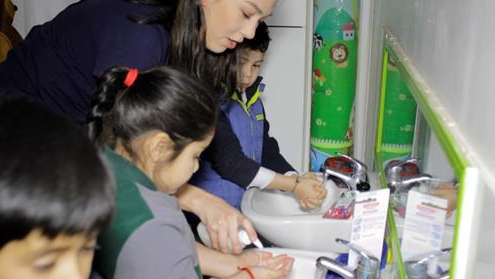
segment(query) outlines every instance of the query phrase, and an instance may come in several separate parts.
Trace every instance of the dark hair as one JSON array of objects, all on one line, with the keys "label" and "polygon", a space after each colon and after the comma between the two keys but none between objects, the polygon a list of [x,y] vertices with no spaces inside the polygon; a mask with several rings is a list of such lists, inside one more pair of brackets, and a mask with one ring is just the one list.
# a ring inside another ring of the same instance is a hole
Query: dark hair
[{"label": "dark hair", "polygon": [[267,24],[264,22],[260,22],[256,30],[255,35],[252,39],[246,39],[239,45],[239,49],[248,49],[265,53],[268,49],[271,38],[270,38]]},{"label": "dark hair", "polygon": [[0,99],[0,249],[8,242],[25,238],[33,230],[40,229],[45,236],[53,238],[61,234],[93,233],[102,231],[109,225],[115,208],[115,188],[112,176],[95,147],[76,124],[53,113],[36,103],[20,98]]},{"label": "dark hair", "polygon": [[129,88],[123,83],[129,71],[128,67],[117,67],[109,69],[99,79],[93,107],[89,117],[88,131],[91,138],[101,146],[107,144],[114,148],[118,139],[130,155],[134,155],[130,146],[131,140],[150,131],[156,130],[166,132],[174,143],[175,153],[173,157],[177,156],[187,144],[204,139],[214,128],[216,122],[217,106],[214,99],[214,93],[200,81],[188,74],[174,68],[162,66],[153,68],[139,73],[133,84]]},{"label": "dark hair", "polygon": [[237,59],[235,50],[227,50],[222,53],[214,53],[208,50],[205,45],[205,31],[203,15],[197,1],[193,0],[127,0],[135,3],[142,4],[151,5],[159,7],[158,12],[141,19],[134,19],[134,21],[143,24],[159,24],[171,32],[171,39],[169,53],[169,64],[188,71],[211,86],[221,97],[226,98],[235,90],[237,82]]},{"label": "dark hair", "polygon": [[144,16],[142,15],[135,15],[133,14],[127,15],[127,18],[139,24],[158,24],[163,26],[166,30],[170,30],[173,24],[174,16],[177,6],[177,0],[122,0],[129,2],[142,5],[146,5],[153,6],[157,7],[156,11],[150,14]]}]

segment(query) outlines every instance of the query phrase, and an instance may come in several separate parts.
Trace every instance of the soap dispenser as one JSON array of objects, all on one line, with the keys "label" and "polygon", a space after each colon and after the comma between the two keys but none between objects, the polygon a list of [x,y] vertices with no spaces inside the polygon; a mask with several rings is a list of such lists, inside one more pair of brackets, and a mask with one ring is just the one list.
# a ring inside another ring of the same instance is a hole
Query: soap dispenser
[{"label": "soap dispenser", "polygon": [[[239,227],[238,230],[238,237],[241,244],[243,248],[248,245],[252,244],[258,248],[259,249],[263,249],[264,247],[260,240],[258,239],[251,241],[247,232],[241,227]],[[203,243],[207,246],[211,248],[212,247],[211,242],[211,240],[208,232],[205,226],[202,222],[200,222],[197,227],[197,232],[199,237]],[[231,246],[230,238],[228,244],[230,250]]]}]

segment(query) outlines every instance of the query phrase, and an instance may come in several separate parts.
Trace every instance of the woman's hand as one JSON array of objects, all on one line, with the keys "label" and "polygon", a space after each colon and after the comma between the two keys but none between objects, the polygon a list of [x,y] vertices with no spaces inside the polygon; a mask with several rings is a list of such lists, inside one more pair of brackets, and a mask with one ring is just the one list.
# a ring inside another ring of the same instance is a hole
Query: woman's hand
[{"label": "woman's hand", "polygon": [[319,207],[326,195],[326,190],[322,182],[317,179],[315,173],[309,173],[299,177],[299,182],[295,187],[293,193],[294,197],[298,200],[300,205],[305,208],[312,209]]},{"label": "woman's hand", "polygon": [[[248,234],[251,240],[255,240],[258,238],[253,226],[250,221],[235,208],[231,206],[223,200],[195,186],[187,184],[180,188],[177,194],[182,209],[192,212],[197,215],[205,226],[209,234],[211,242],[213,248],[224,253],[233,253],[238,254],[242,252],[242,247],[238,237],[238,228],[242,226]],[[229,248],[229,238],[233,246]]]},{"label": "woman's hand", "polygon": [[[211,240],[212,248],[219,250],[224,253],[233,253],[238,254],[242,252],[242,245],[239,240],[238,233],[238,228],[243,227],[251,238],[249,239],[257,239],[257,235],[250,221],[236,209],[232,207],[222,199],[213,196],[212,198],[205,201],[204,208],[197,215],[205,225],[209,234]],[[229,238],[233,246],[229,248]]]}]

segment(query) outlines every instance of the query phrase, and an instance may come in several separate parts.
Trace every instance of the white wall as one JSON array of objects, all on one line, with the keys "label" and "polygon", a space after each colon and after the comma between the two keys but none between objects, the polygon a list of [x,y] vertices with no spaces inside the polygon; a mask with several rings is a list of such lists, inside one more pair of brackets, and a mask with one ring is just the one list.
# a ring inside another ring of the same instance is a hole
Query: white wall
[{"label": "white wall", "polygon": [[261,69],[261,73],[267,86],[262,97],[266,112],[267,119],[270,123],[270,134],[278,140],[281,152],[297,171],[307,171],[309,164],[309,110],[311,94],[309,79],[311,70],[312,24],[312,9],[313,1],[291,0],[279,0],[272,16],[267,19],[270,35],[272,39]]},{"label": "white wall", "polygon": [[493,222],[493,212],[495,212],[495,195],[493,192],[486,189],[484,192],[482,209],[480,215],[481,220],[486,220],[481,222],[481,228],[478,237],[472,241],[472,245],[476,245],[478,249],[476,260],[477,264],[476,269],[476,277],[472,278],[480,278],[493,279],[495,272],[494,260],[495,242],[495,222]]},{"label": "white wall", "polygon": [[14,18],[13,25],[23,38],[25,37],[31,28],[35,25],[41,24],[52,19],[56,15],[62,10],[69,5],[78,1],[79,0],[11,0],[18,8],[15,14]]},{"label": "white wall", "polygon": [[267,120],[270,122],[270,134],[278,140],[281,152],[294,168],[300,171],[303,171],[304,144],[308,142],[304,140],[304,100],[306,93],[304,89],[305,62],[304,47],[305,33],[302,28],[270,27],[270,34],[272,41],[262,66],[262,75],[267,86],[262,98],[265,107]]},{"label": "white wall", "polygon": [[434,177],[444,180],[449,181],[456,177],[452,168],[449,164],[448,160],[445,154],[442,149],[440,143],[432,131],[429,138],[428,150],[425,150],[425,154],[423,170],[426,173],[434,175]]}]

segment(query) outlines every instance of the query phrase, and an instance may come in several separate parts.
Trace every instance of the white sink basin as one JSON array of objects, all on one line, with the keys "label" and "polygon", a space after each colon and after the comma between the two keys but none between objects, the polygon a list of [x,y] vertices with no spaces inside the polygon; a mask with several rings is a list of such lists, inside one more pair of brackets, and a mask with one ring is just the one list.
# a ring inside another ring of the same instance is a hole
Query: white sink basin
[{"label": "white sink basin", "polygon": [[320,208],[309,212],[301,208],[292,194],[276,190],[261,190],[257,188],[250,188],[245,193],[241,205],[241,209],[243,213],[254,225],[258,233],[277,247],[281,247],[313,251],[341,253],[347,252],[346,247],[335,242],[335,238],[349,239],[351,234],[351,220],[346,220],[326,219],[322,218],[323,214],[329,209],[343,190],[336,187],[331,180],[326,183],[327,195],[325,200]]},{"label": "white sink basin", "polygon": [[339,255],[332,253],[330,253],[290,249],[280,248],[266,248],[262,250],[264,251],[273,253],[273,255],[286,254],[292,256],[295,260],[291,272],[287,278],[288,279],[311,279],[315,278],[316,268],[316,259],[321,256],[323,256],[334,259]]}]

